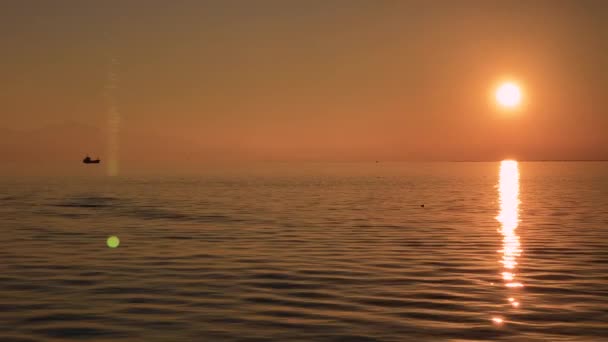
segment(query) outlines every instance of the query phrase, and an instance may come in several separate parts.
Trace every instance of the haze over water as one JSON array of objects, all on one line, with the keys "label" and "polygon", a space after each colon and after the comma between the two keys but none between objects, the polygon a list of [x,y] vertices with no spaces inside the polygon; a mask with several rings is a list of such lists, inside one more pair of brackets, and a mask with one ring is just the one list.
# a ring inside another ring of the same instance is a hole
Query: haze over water
[{"label": "haze over water", "polygon": [[[0,341],[62,341],[90,339],[97,341],[371,341],[602,341],[608,334],[608,162],[514,162],[498,163],[402,163],[266,164],[225,173],[209,173],[196,177],[107,177],[4,179],[0,180],[0,229],[2,270],[0,277]],[[105,245],[109,235],[120,236],[120,246],[113,250]]]}]

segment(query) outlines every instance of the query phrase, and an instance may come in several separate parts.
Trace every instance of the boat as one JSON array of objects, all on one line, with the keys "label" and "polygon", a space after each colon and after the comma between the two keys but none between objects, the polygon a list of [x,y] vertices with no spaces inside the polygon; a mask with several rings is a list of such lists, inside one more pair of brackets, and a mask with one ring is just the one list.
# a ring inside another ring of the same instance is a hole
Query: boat
[{"label": "boat", "polygon": [[88,164],[98,164],[100,163],[100,159],[98,158],[94,160],[92,159],[87,155],[83,160],[83,163]]}]

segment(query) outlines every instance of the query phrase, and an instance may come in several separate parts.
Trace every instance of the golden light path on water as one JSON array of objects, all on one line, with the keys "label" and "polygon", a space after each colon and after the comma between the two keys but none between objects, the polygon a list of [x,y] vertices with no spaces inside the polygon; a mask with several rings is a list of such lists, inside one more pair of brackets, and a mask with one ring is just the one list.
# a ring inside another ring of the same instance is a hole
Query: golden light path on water
[{"label": "golden light path on water", "polygon": [[[522,283],[518,281],[515,271],[517,264],[517,259],[522,253],[519,237],[516,233],[516,229],[519,223],[519,173],[518,162],[513,160],[503,160],[500,165],[498,191],[499,195],[500,212],[496,219],[500,222],[501,226],[499,230],[503,237],[503,241],[502,250],[497,251],[501,254],[500,262],[503,268],[501,274],[505,286],[514,290],[523,287]],[[517,308],[520,304],[516,297],[512,296],[507,299],[512,307]],[[505,319],[498,317],[493,317],[493,322],[497,324],[502,324]]]}]

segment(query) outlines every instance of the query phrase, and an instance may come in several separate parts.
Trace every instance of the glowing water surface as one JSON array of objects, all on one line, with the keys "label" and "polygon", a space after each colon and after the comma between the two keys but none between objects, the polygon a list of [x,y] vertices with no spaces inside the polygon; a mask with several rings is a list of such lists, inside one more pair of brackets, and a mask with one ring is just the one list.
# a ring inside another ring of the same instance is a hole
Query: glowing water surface
[{"label": "glowing water surface", "polygon": [[[522,251],[519,236],[515,233],[519,223],[519,170],[517,161],[511,160],[505,160],[501,162],[499,173],[499,181],[498,185],[500,212],[496,219],[502,224],[499,230],[503,237],[503,249],[498,251],[501,255],[500,263],[503,265],[502,276],[505,286],[514,290],[523,287],[522,283],[518,281],[515,271],[517,264],[517,258],[521,255]],[[517,308],[520,304],[515,295],[511,295],[508,300],[512,307]],[[498,324],[502,324],[503,320],[494,318],[493,321]]]},{"label": "glowing water surface", "polygon": [[[228,170],[210,168],[204,175],[128,176],[123,169],[116,177],[39,177],[10,179],[0,177],[0,239],[5,242],[0,252],[0,341],[110,341],[114,342],[267,341],[606,341],[608,325],[608,163],[506,162],[493,163],[319,163],[246,165]],[[108,235],[121,239],[118,248],[107,248]]]}]

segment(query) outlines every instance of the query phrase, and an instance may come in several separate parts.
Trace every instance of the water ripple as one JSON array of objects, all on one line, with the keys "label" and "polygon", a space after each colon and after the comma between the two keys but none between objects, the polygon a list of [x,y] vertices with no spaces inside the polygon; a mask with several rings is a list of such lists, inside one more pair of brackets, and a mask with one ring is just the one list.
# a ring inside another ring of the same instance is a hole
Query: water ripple
[{"label": "water ripple", "polygon": [[[514,274],[504,276],[505,235],[495,218],[500,210],[497,186],[499,163],[458,163],[424,166],[424,171],[397,165],[331,173],[300,174],[294,171],[293,176],[234,176],[188,179],[110,179],[97,182],[55,181],[6,185],[1,196],[0,237],[5,243],[0,253],[3,268],[0,277],[0,341],[17,341],[265,341],[603,341],[608,334],[608,171],[607,165],[519,163],[520,184],[517,234],[521,253],[516,255]],[[120,248],[108,249],[104,243],[109,234],[121,237]],[[511,276],[525,286],[516,290],[505,286]]]}]

